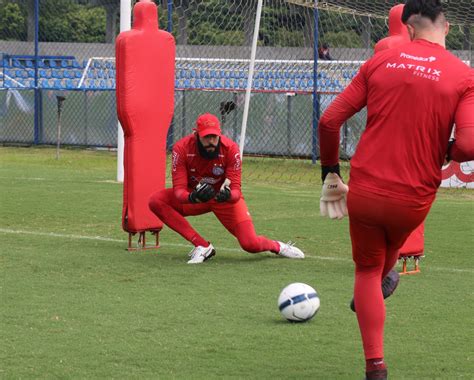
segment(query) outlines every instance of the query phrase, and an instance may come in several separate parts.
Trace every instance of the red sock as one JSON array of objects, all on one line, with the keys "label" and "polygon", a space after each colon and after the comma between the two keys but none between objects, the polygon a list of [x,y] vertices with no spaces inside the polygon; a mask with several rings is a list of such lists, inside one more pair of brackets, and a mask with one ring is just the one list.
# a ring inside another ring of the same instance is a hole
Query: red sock
[{"label": "red sock", "polygon": [[376,370],[382,370],[386,369],[386,366],[383,358],[375,358],[371,359],[367,359],[366,362],[366,372],[368,372]]},{"label": "red sock", "polygon": [[191,242],[195,247],[200,246],[207,247],[209,246],[209,242],[208,242],[204,239],[198,234],[196,234],[191,238]]}]

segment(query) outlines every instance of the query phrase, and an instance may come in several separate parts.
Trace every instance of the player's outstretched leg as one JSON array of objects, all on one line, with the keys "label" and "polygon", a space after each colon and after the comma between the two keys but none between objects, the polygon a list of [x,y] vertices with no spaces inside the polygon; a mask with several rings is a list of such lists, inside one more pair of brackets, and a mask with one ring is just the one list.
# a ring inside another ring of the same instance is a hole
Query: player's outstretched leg
[{"label": "player's outstretched leg", "polygon": [[186,263],[191,264],[199,264],[213,257],[216,253],[216,252],[212,244],[209,243],[209,246],[205,247],[204,246],[200,246],[194,247],[192,251],[189,254],[190,260]]},{"label": "player's outstretched leg", "polygon": [[250,253],[258,253],[268,251],[270,251],[278,255],[289,258],[297,258],[301,259],[304,258],[304,253],[299,249],[289,242],[289,244],[269,239],[263,236],[257,236],[252,221],[245,221],[238,224],[233,228],[229,229],[238,240],[241,248]]}]

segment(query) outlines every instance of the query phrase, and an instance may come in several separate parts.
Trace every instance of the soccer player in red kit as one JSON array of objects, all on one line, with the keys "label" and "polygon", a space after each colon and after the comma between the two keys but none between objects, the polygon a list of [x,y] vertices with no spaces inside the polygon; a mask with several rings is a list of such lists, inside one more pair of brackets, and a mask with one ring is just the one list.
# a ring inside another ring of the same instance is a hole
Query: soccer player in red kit
[{"label": "soccer player in red kit", "polygon": [[299,259],[305,258],[303,252],[293,245],[271,240],[263,236],[257,236],[251,217],[241,191],[241,159],[238,145],[230,139],[221,134],[219,118],[211,114],[203,114],[197,118],[195,133],[188,135],[174,144],[172,155],[172,188],[159,191],[150,198],[149,207],[165,224],[195,246],[190,255],[189,265],[201,263],[215,255],[215,248],[191,227],[185,216],[198,215],[213,212],[226,229],[237,238],[242,249],[251,253],[269,251],[284,257]]},{"label": "soccer player in red kit", "polygon": [[[348,210],[353,259],[355,263],[354,301],[365,354],[367,379],[387,379],[387,369],[384,361],[383,336],[385,317],[384,295],[381,288],[382,280],[395,264],[399,249],[412,231],[423,222],[434,200],[437,189],[441,181],[441,169],[446,156],[458,162],[474,160],[474,71],[445,49],[445,37],[449,29],[440,0],[407,0],[401,19],[406,24],[412,41],[376,54],[364,64],[352,82],[334,101],[322,116],[319,125],[321,165],[324,184],[321,199],[322,213],[340,219]],[[345,121],[367,105],[367,124],[351,162],[349,190],[339,176],[338,155],[340,128]],[[456,126],[454,142],[449,142],[454,122]],[[347,194],[347,211],[344,203]]]}]

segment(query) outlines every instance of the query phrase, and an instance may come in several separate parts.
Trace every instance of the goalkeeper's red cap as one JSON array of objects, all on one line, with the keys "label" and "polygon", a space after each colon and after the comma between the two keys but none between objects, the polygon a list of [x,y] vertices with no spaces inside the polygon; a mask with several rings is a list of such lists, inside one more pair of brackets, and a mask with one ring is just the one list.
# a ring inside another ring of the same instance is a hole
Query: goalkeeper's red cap
[{"label": "goalkeeper's red cap", "polygon": [[214,135],[221,136],[220,121],[215,115],[208,113],[199,116],[196,121],[196,128],[192,129],[199,134],[200,137],[204,137],[208,135]]}]

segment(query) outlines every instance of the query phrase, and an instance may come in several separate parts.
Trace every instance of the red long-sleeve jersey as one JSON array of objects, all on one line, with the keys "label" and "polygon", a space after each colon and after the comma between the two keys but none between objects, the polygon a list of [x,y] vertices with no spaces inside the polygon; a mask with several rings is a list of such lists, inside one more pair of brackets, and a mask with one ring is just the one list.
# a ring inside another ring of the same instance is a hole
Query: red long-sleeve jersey
[{"label": "red long-sleeve jersey", "polygon": [[172,180],[175,197],[182,203],[189,203],[188,199],[189,195],[200,181],[202,181],[212,184],[217,194],[226,178],[230,180],[231,195],[229,202],[233,203],[238,201],[241,197],[241,161],[239,147],[235,142],[224,136],[220,136],[220,144],[218,157],[214,159],[206,159],[200,155],[197,143],[197,134],[191,134],[176,142],[173,148],[172,155]]},{"label": "red long-sleeve jersey", "polygon": [[351,162],[350,180],[349,184],[352,190],[368,191],[393,198],[424,202],[432,200],[441,181],[441,168],[447,153],[448,143],[454,123],[456,124],[456,141],[451,151],[452,160],[461,161],[474,160],[474,71],[438,44],[419,39],[395,48],[379,52],[365,63],[350,85],[339,95],[322,116],[319,126],[321,164],[332,166],[338,163],[340,128],[345,121],[367,105],[367,123]]}]

